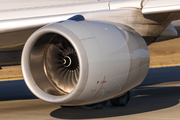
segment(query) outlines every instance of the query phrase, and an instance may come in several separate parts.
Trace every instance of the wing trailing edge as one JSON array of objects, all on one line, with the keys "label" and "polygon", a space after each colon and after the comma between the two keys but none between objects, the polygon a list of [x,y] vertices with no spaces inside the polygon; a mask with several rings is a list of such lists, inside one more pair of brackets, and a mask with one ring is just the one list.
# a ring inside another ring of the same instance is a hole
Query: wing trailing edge
[{"label": "wing trailing edge", "polygon": [[146,2],[147,3],[143,6],[142,13],[145,15],[152,14],[167,13],[172,12],[170,13],[175,12],[180,12],[180,1],[178,0],[154,0],[150,1]]}]

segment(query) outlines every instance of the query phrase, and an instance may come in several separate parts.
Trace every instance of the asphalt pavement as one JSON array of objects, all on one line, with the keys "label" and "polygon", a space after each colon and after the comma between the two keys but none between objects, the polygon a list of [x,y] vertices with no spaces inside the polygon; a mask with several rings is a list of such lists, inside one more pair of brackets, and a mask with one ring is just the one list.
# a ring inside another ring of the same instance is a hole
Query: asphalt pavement
[{"label": "asphalt pavement", "polygon": [[91,120],[89,119],[96,120],[180,120],[180,106],[179,102],[180,98],[180,65],[175,67],[171,67],[155,68],[150,69],[146,78],[142,84],[138,87],[131,90],[131,99],[128,105],[124,107],[107,107],[104,109],[99,109],[89,110],[79,107],[61,108],[61,106],[45,102],[36,98],[28,89],[25,84],[23,80],[1,81],[0,84],[0,120],[33,120],[54,120],[58,119],[65,120]]}]

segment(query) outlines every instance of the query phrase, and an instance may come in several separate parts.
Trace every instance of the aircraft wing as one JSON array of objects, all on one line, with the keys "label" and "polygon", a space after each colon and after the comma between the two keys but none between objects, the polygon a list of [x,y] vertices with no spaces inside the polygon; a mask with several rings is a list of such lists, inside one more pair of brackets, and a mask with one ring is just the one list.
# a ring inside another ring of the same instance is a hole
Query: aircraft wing
[{"label": "aircraft wing", "polygon": [[49,23],[53,23],[59,21],[66,20],[79,13],[89,12],[103,10],[108,10],[108,2],[103,2],[97,3],[99,2],[95,3],[82,4],[64,5],[59,5],[45,6],[25,8],[22,9],[8,10],[3,11],[2,9],[0,12],[0,24],[1,28],[0,29],[0,33],[8,32],[26,29],[42,26]]},{"label": "aircraft wing", "polygon": [[[47,24],[52,23],[59,21],[66,20],[78,14],[82,14],[84,15],[92,12],[91,17],[92,17],[94,12],[103,11],[106,11],[106,13],[109,11],[117,11],[123,9],[129,8],[133,8],[140,9],[143,15],[145,16],[150,15],[154,15],[147,18],[149,19],[153,19],[157,18],[161,22],[165,20],[169,22],[174,20],[179,19],[179,15],[177,15],[179,10],[178,7],[179,3],[177,0],[173,0],[173,2],[169,2],[168,0],[156,0],[158,1],[150,0],[133,0],[123,1],[125,0],[107,1],[106,0],[99,2],[95,2],[85,3],[87,2],[81,3],[77,3],[78,0],[73,2],[77,4],[68,4],[64,1],[60,4],[56,3],[48,5],[48,3],[47,3],[43,6],[34,5],[30,6],[31,4],[26,8],[26,7],[19,6],[19,8],[8,9],[4,7],[1,7],[0,12],[0,33],[4,33],[8,32],[17,31],[28,29],[38,28],[42,26]],[[160,20],[159,14],[163,14],[161,13],[166,13],[166,15],[163,15]],[[176,15],[169,15],[169,13],[173,13],[176,12]],[[99,20],[97,15],[96,18],[91,18],[95,20]],[[89,16],[85,19],[89,20]],[[105,20],[100,20],[101,21],[107,21]],[[106,20],[109,21],[113,21],[111,20]],[[135,29],[137,28],[132,27]],[[3,4],[0,5],[3,6]]]},{"label": "aircraft wing", "polygon": [[170,0],[172,1],[168,0],[149,0],[145,1],[147,0],[144,1],[144,5],[142,11],[142,12],[144,15],[151,14],[167,13],[171,12],[171,13],[175,12],[179,12],[180,10],[180,1],[178,0]]},{"label": "aircraft wing", "polygon": [[[157,41],[161,40],[165,40],[172,39],[174,37],[175,37],[179,36],[180,32],[179,26],[180,20],[179,22],[180,16],[180,2],[177,0],[167,1],[169,0],[144,0],[143,4],[142,13],[146,18],[151,19],[155,21],[159,21],[160,24],[161,22],[161,27],[155,30],[157,34],[156,35],[159,35],[159,38],[155,40]],[[163,31],[161,30],[158,32],[159,29],[163,29],[165,30]],[[172,22],[172,24],[169,23]],[[163,28],[167,28],[165,29]],[[153,33],[155,34],[155,32]]]}]

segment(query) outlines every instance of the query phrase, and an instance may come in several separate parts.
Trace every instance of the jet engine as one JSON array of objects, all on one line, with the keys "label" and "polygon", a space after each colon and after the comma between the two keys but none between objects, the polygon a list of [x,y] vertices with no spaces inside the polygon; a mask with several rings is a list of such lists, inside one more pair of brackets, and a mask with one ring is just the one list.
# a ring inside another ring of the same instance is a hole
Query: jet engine
[{"label": "jet engine", "polygon": [[91,21],[78,21],[69,20],[47,25],[41,28],[31,35],[24,46],[22,57],[22,70],[25,81],[28,87],[38,98],[51,103],[55,103],[60,105],[71,106],[84,105],[96,103],[120,96],[139,84],[144,80],[149,68],[149,52],[146,44],[143,38],[139,34],[129,27],[122,25],[114,25],[106,23]]}]

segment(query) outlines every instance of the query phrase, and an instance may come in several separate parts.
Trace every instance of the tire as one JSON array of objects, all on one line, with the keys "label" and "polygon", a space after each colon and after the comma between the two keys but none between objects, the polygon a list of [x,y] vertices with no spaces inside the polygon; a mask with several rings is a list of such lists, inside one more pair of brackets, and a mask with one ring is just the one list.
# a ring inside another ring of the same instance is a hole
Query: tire
[{"label": "tire", "polygon": [[126,106],[128,103],[130,99],[130,93],[128,90],[128,92],[124,94],[124,95],[110,100],[111,104],[114,106]]},{"label": "tire", "polygon": [[61,108],[74,108],[78,106],[76,106],[61,106]]},{"label": "tire", "polygon": [[89,105],[86,105],[82,106],[83,108],[88,109],[102,109],[106,107],[107,101],[104,101],[102,102]]}]

